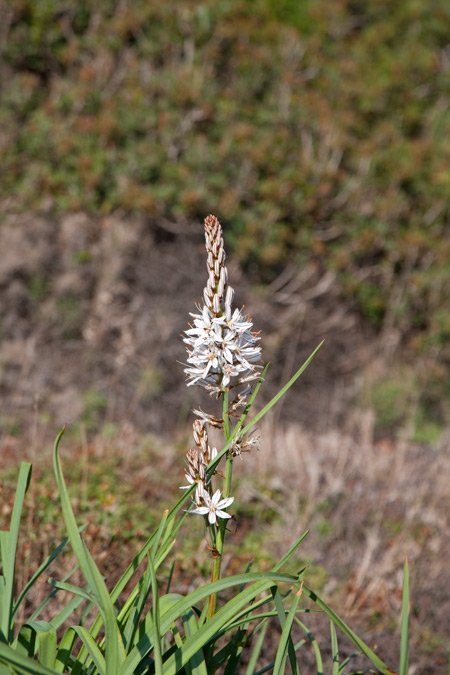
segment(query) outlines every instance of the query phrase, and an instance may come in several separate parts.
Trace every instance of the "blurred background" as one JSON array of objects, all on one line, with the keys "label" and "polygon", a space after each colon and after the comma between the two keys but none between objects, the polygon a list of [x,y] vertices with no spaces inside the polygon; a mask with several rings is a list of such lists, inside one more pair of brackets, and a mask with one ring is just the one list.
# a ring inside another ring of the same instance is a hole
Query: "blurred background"
[{"label": "blurred background", "polygon": [[[48,442],[64,422],[88,505],[98,499],[110,527],[115,528],[121,488],[127,510],[132,495],[159,500],[172,489],[160,475],[178,476],[189,443],[192,406],[212,407],[194,388],[186,389],[183,375],[184,347],[180,337],[206,281],[202,220],[211,212],[222,222],[231,284],[262,334],[263,358],[271,363],[259,406],[269,400],[324,337],[326,342],[304,375],[261,430],[263,451],[242,464],[244,504],[240,522],[245,558],[254,512],[261,517],[261,492],[272,530],[266,539],[275,550],[299,528],[313,527],[308,551],[326,591],[344,596],[347,609],[367,616],[367,628],[394,648],[402,561],[407,554],[414,566],[416,673],[447,673],[450,629],[450,574],[443,562],[449,557],[450,331],[450,4],[445,0],[391,2],[346,0],[99,0],[0,0],[0,453],[5,469],[26,456],[44,464],[34,507],[48,496]],[[159,485],[135,484],[150,456],[160,470]],[[101,458],[103,469],[90,494],[84,467]],[[131,523],[145,519],[144,512],[127,512]],[[286,487],[294,496],[286,517]]]}]

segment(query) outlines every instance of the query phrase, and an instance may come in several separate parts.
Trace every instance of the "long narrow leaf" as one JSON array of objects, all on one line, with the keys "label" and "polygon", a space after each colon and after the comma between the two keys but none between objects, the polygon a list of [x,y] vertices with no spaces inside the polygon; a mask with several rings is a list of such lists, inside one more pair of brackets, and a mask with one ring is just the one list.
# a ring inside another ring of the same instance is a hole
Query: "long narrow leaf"
[{"label": "long narrow leaf", "polygon": [[392,671],[347,625],[316,593],[304,585],[303,588],[303,592],[327,614],[327,615],[342,631],[361,651],[383,675],[392,675]]},{"label": "long narrow leaf", "polygon": [[[135,642],[135,638],[145,605],[149,594],[151,590],[151,585],[152,581],[149,562],[148,564],[145,573],[140,579],[140,589],[139,594],[135,599],[132,610],[128,614],[127,622],[123,624],[122,632],[126,650],[128,654]],[[121,614],[120,613],[118,619],[122,622]]]},{"label": "long narrow leaf", "polygon": [[246,669],[246,675],[253,675],[256,667],[257,663],[264,641],[266,633],[268,626],[268,619],[266,619],[260,624],[261,628],[260,633],[254,647]]},{"label": "long narrow leaf", "polygon": [[95,601],[95,596],[91,591],[84,589],[69,583],[56,581],[57,580],[50,579],[49,582],[56,590],[61,590],[72,593],[77,596],[82,600],[86,600],[90,602]]},{"label": "long narrow leaf", "polygon": [[332,657],[332,675],[339,675],[340,668],[339,657],[338,643],[336,631],[334,623],[330,620],[331,643]]},{"label": "long narrow leaf", "polygon": [[[189,670],[191,675],[208,675],[208,670],[205,659],[203,649],[199,649],[186,665],[186,670]],[[191,610],[183,615],[182,620],[186,638],[188,638],[198,632],[198,626],[196,616],[194,612]]]},{"label": "long narrow leaf", "polygon": [[38,660],[42,665],[53,668],[55,664],[57,649],[57,638],[56,631],[50,623],[46,621],[28,621],[25,625],[35,632],[38,648]]},{"label": "long narrow leaf", "polygon": [[293,675],[298,675],[299,671],[294,646],[292,641],[291,632],[292,624],[294,620],[296,611],[301,598],[301,586],[295,595],[287,617],[285,615],[285,611],[284,606],[281,600],[281,595],[277,586],[274,591],[274,599],[280,622],[282,628],[282,632],[277,651],[274,668],[274,675],[282,675],[285,670],[285,664],[288,654]]},{"label": "long narrow leaf", "polygon": [[14,640],[10,646],[18,652],[26,656],[34,657],[36,649],[36,635],[32,628],[25,624],[21,626]]},{"label": "long narrow leaf", "polygon": [[[69,662],[73,659],[72,652],[75,642],[77,638],[77,634],[73,627],[69,627],[65,632],[59,643],[57,654],[54,667],[59,673],[63,673],[68,666]],[[72,672],[71,668],[70,672]]]},{"label": "long narrow leaf", "polygon": [[[20,594],[14,606],[13,615],[16,614],[21,604],[36,581],[63,550],[67,545],[69,541],[69,538],[65,538],[64,540],[48,557],[39,567],[27,583]],[[79,528],[80,533],[86,526],[85,524]],[[33,617],[37,619],[37,616]]]},{"label": "long narrow leaf", "polygon": [[234,437],[236,431],[241,428],[255,400],[270,365],[268,362],[265,366],[257,383],[244,410],[234,428],[234,433],[233,431],[232,437]]},{"label": "long narrow leaf", "polygon": [[317,353],[323,344],[324,339],[316,348],[303,364],[291,378],[269,402],[264,407],[242,430],[240,434],[242,436],[250,430],[261,418],[265,416],[270,409],[281,399],[288,390],[296,381],[306,369]]},{"label": "long narrow leaf", "polygon": [[401,633],[400,659],[399,670],[399,675],[407,675],[409,663],[409,604],[410,601],[409,596],[409,569],[408,562],[406,559],[404,567],[403,587],[402,604]]},{"label": "long narrow leaf", "polygon": [[[155,531],[146,541],[131,563],[129,565],[116,584],[111,592],[110,596],[113,603],[117,601],[120,595],[135,573],[138,568],[146,558],[150,549],[153,547],[157,533]],[[172,537],[179,530],[188,514],[185,510],[179,518],[177,524],[173,527],[174,516],[179,510],[195,489],[195,485],[189,490],[187,490],[183,496],[169,512],[167,519],[167,527],[170,527]],[[120,623],[129,613],[139,592],[139,587],[140,583],[138,580],[135,586],[129,593],[127,601],[117,617]],[[164,539],[164,544],[162,544],[157,556],[155,568],[159,566],[172,547],[175,542]],[[90,633],[95,637],[98,633],[102,624],[102,618],[100,614],[95,620]]]},{"label": "long narrow leaf", "polygon": [[61,467],[59,456],[59,444],[65,429],[63,428],[55,441],[53,453],[54,470],[58,486],[63,516],[70,541],[79,564],[89,586],[95,597],[96,603],[105,624],[105,656],[108,669],[108,675],[115,675],[125,659],[125,651],[117,623],[113,604],[103,579],[89,552],[81,538],[72,509]]},{"label": "long narrow leaf", "polygon": [[[261,411],[242,429],[240,427],[240,419],[236,425],[233,432],[223,448],[212,461],[208,466],[207,470],[209,476],[219,463],[221,459],[226,453],[237,436],[242,437],[279,401],[305,370],[308,366],[322,345],[324,341],[322,341],[304,363],[292,377]],[[254,398],[262,382],[262,377],[260,379],[251,400],[253,402]],[[186,491],[185,497],[193,493],[195,489],[195,484],[190,489]],[[243,414],[243,420],[247,416],[249,409],[248,404]],[[268,363],[262,375],[267,371]]]},{"label": "long narrow leaf", "polygon": [[95,585],[94,592],[100,603],[103,609],[105,626],[105,658],[107,670],[107,675],[116,675],[119,671],[121,664],[125,661],[126,655],[122,639],[117,622],[114,607],[104,581],[92,557],[83,542],[85,552],[85,556],[90,569],[90,575],[94,580]]},{"label": "long narrow leaf", "polygon": [[11,643],[13,638],[14,628],[13,620],[14,610],[15,566],[16,566],[17,548],[21,517],[23,508],[24,499],[30,483],[32,467],[30,463],[22,462],[20,467],[10,525],[9,532],[0,532],[0,550],[3,575],[0,579],[0,598],[1,602],[0,609],[0,635],[3,635],[7,643]]},{"label": "long narrow leaf", "polygon": [[[82,600],[80,599],[74,598],[59,612],[51,619],[50,623],[57,629],[73,612],[81,604]],[[45,608],[58,592],[58,588],[53,588],[45,599],[36,607],[29,620],[37,620]],[[62,580],[62,583],[67,582],[79,567],[77,563]],[[62,615],[65,618],[61,618]]]},{"label": "long narrow leaf", "polygon": [[295,620],[296,622],[305,632],[312,645],[315,654],[317,671],[317,675],[323,675],[323,662],[319,646],[316,639],[307,626],[296,617]]},{"label": "long narrow leaf", "polygon": [[230,619],[236,611],[249,602],[262,590],[266,587],[268,582],[263,585],[261,584],[255,584],[251,587],[243,591],[226,604],[209,619],[195,635],[185,639],[183,646],[176,651],[166,662],[164,666],[164,675],[175,675],[180,668],[187,662],[206,644],[210,641],[224,623]]},{"label": "long narrow leaf", "polygon": [[[250,619],[248,615],[245,622],[241,622],[230,644],[233,646],[229,656],[225,670],[224,675],[235,675],[243,651],[249,636]],[[251,562],[246,569],[246,573],[249,573],[253,563]],[[254,604],[252,601],[251,606],[251,612],[253,612]],[[241,584],[240,591],[244,590],[244,584]]]},{"label": "long narrow leaf", "polygon": [[149,559],[149,565],[151,578],[152,592],[152,597],[153,601],[152,606],[152,615],[155,634],[154,649],[154,653],[155,671],[156,675],[162,675],[163,671],[161,644],[159,637],[161,636],[160,627],[159,597],[156,576],[151,557]]},{"label": "long narrow leaf", "polygon": [[[253,573],[255,574],[238,575],[222,579],[205,585],[194,591],[188,596],[182,598],[161,616],[161,634],[164,635],[178,618],[212,594],[243,583],[250,583],[251,585],[216,613],[213,618],[203,625],[194,639],[190,638],[188,647],[183,652],[183,663],[187,662],[201,646],[207,643],[216,630],[220,630],[220,624],[224,625],[240,612],[243,606],[249,602],[260,593],[269,588],[275,583],[284,581],[293,584],[299,579],[290,575]],[[120,671],[120,675],[131,675],[138,666],[140,660],[151,647],[153,639],[152,635],[145,635],[132,650]],[[167,662],[164,668],[165,675],[167,675]],[[172,668],[176,659],[172,659]],[[227,613],[222,612],[227,606]],[[205,633],[205,627],[210,627]],[[234,610],[229,611],[232,605]],[[182,653],[177,656],[178,660]]]},{"label": "long narrow leaf", "polygon": [[[272,572],[276,572],[280,570],[289,560],[294,554],[300,545],[309,533],[308,529],[291,547],[287,552],[276,565],[273,565]],[[303,573],[306,569],[306,566],[302,571]]]},{"label": "long narrow leaf", "polygon": [[248,638],[248,623],[246,623],[238,629],[229,644],[230,646],[230,653],[224,673],[224,675],[235,675],[239,664],[241,655]]},{"label": "long narrow leaf", "polygon": [[59,675],[58,671],[38,663],[37,661],[18,652],[0,641],[0,664],[4,664],[12,666],[16,672],[22,675]]},{"label": "long narrow leaf", "polygon": [[97,644],[87,629],[82,626],[72,626],[72,628],[80,638],[93,661],[100,675],[109,675],[110,671],[107,669],[106,660]]}]

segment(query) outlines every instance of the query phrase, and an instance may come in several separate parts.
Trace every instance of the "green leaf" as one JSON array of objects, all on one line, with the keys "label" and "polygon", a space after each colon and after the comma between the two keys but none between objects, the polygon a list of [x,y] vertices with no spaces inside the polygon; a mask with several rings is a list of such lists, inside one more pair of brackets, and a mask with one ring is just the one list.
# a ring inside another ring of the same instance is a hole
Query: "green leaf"
[{"label": "green leaf", "polygon": [[65,632],[61,640],[60,641],[55,662],[55,669],[62,674],[65,671],[72,656],[72,652],[77,638],[77,634],[73,627],[69,627]]},{"label": "green leaf", "polygon": [[163,671],[163,667],[161,647],[159,636],[161,635],[160,628],[159,596],[156,576],[151,557],[149,559],[149,566],[151,578],[152,596],[152,615],[155,635],[154,646],[154,653],[155,671],[156,675],[162,675]]},{"label": "green leaf", "polygon": [[97,644],[87,629],[82,626],[73,626],[71,627],[82,641],[86,649],[94,662],[97,669],[100,675],[109,675],[110,671],[107,668],[106,660]]},{"label": "green leaf", "polygon": [[82,589],[79,587],[69,583],[63,582],[59,582],[49,578],[49,583],[56,589],[66,591],[72,593],[80,598],[89,602],[95,602],[95,595],[90,591],[86,589]]},{"label": "green leaf", "polygon": [[22,462],[20,467],[16,490],[16,494],[11,517],[10,527],[9,531],[4,531],[0,532],[0,548],[2,568],[3,575],[0,578],[0,636],[6,643],[11,643],[13,639],[14,629],[13,617],[14,615],[14,598],[15,576],[16,557],[21,515],[23,508],[24,499],[30,483],[32,467],[30,463]]},{"label": "green leaf", "polygon": [[[308,529],[291,547],[286,554],[282,557],[280,561],[273,566],[272,572],[277,572],[286,564],[296,551],[300,545],[309,533]],[[305,566],[299,574],[300,575],[306,570]]]},{"label": "green leaf", "polygon": [[[214,616],[203,625],[196,635],[186,640],[182,650],[177,650],[176,654],[170,659],[170,666],[167,661],[164,667],[164,675],[169,675],[181,659],[184,664],[189,661],[199,648],[208,642],[217,631],[237,614],[240,610],[260,593],[269,588],[275,583],[282,581],[292,584],[298,582],[298,578],[291,575],[253,573],[237,575],[206,584],[180,600],[161,615],[161,622],[160,635],[165,635],[173,623],[185,613],[212,594],[243,583],[252,584],[218,611]],[[141,659],[150,650],[155,638],[154,632],[144,635],[130,653],[120,671],[120,675],[132,675],[138,666]]]},{"label": "green leaf", "polygon": [[332,675],[339,675],[340,669],[338,644],[335,626],[331,620],[330,623],[331,640],[332,660]]},{"label": "green leaf", "polygon": [[263,417],[267,414],[267,413],[280,399],[297,380],[306,369],[325,341],[323,340],[316,348],[304,363],[291,378],[269,402],[240,432],[240,436],[244,435]]},{"label": "green leaf", "polygon": [[268,619],[264,619],[253,632],[254,635],[257,629],[260,633],[251,654],[247,667],[246,671],[246,675],[252,675],[255,671],[256,665],[263,645],[266,633],[268,626]]},{"label": "green leaf", "polygon": [[[256,398],[264,379],[270,365],[270,363],[267,363],[264,368],[258,381],[243,412],[234,428],[234,432],[240,429],[244,422]],[[233,433],[233,437],[236,435]]]},{"label": "green leaf", "polygon": [[58,671],[48,667],[25,655],[18,652],[0,641],[0,663],[6,664],[11,666],[21,675],[59,675]]},{"label": "green leaf", "polygon": [[47,621],[39,620],[41,621],[29,621],[25,624],[35,632],[38,645],[38,660],[43,665],[53,668],[55,664],[57,648],[57,636],[55,628]]},{"label": "green leaf", "polygon": [[306,595],[323,610],[326,614],[361,651],[383,675],[392,675],[392,671],[347,625],[316,593],[304,585],[303,590],[304,594]]},{"label": "green leaf", "polygon": [[[77,595],[71,600],[51,619],[50,623],[57,629],[64,623],[83,602],[84,598]],[[39,614],[42,607],[49,602],[58,589],[55,587],[54,591],[48,597],[37,610],[37,614]],[[72,577],[73,570],[60,582],[61,583],[65,583],[65,579]],[[87,592],[87,586],[83,589],[77,589],[79,590]],[[89,606],[90,608],[94,601],[91,599]],[[35,618],[35,613],[33,613],[32,618]],[[77,566],[73,569],[78,569],[78,564]]]},{"label": "green leaf", "polygon": [[319,646],[314,636],[310,631],[308,627],[296,617],[295,620],[296,622],[305,632],[312,645],[315,654],[317,671],[317,675],[323,675],[323,662]]},{"label": "green leaf", "polygon": [[[20,594],[14,606],[13,612],[13,616],[16,614],[21,604],[36,581],[41,575],[57,557],[67,545],[70,539],[65,538],[63,542],[55,549],[39,567],[27,583]],[[80,530],[80,531],[86,527],[84,524]],[[37,618],[35,613],[32,618]]]},{"label": "green leaf", "polygon": [[288,654],[293,675],[298,675],[299,671],[294,646],[292,641],[291,632],[292,624],[294,620],[297,608],[302,595],[301,586],[296,592],[287,617],[285,615],[285,609],[282,601],[281,594],[277,586],[273,592],[274,600],[282,630],[281,638],[278,645],[274,668],[274,675],[282,675],[285,671],[285,665]]},{"label": "green leaf", "polygon": [[408,562],[406,559],[404,567],[403,587],[402,604],[401,633],[400,658],[399,669],[399,675],[408,675],[409,659],[409,605],[410,601],[409,596],[409,569]]},{"label": "green leaf", "polygon": [[122,633],[127,654],[135,643],[135,638],[144,608],[151,589],[152,580],[149,562],[144,574],[139,581],[139,594],[134,597],[133,605],[128,605],[128,601],[126,603],[128,610],[125,614],[120,613],[118,619],[122,625]]},{"label": "green leaf", "polygon": [[[186,666],[188,666],[192,675],[208,675],[208,671],[203,650],[202,648],[195,653]],[[193,610],[190,610],[184,614],[183,613],[182,620],[186,638],[188,638],[194,635],[198,632],[198,625],[196,615]]]},{"label": "green leaf", "polygon": [[73,549],[81,569],[94,596],[96,604],[102,616],[105,626],[105,657],[108,675],[115,675],[125,659],[125,650],[117,622],[113,604],[103,579],[95,563],[81,538],[71,506],[61,467],[59,456],[59,443],[64,432],[64,427],[55,440],[53,452],[54,469],[59,491],[62,511],[68,535]]}]

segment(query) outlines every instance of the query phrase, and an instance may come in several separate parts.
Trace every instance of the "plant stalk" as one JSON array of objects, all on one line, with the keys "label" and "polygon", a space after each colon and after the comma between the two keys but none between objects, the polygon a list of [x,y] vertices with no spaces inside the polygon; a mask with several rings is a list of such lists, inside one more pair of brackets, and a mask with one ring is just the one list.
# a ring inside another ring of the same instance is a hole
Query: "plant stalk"
[{"label": "plant stalk", "polygon": [[[211,582],[217,581],[220,577],[222,559],[227,523],[227,519],[220,519],[214,545],[212,569],[211,574]],[[225,474],[223,484],[223,496],[228,497],[231,491],[233,457],[229,450],[226,456],[226,461]],[[229,390],[223,391],[223,409],[224,431],[225,443],[227,443],[230,437],[228,407],[228,402]],[[217,601],[217,594],[215,593],[209,596],[208,604],[207,617],[209,619],[214,615]]]}]

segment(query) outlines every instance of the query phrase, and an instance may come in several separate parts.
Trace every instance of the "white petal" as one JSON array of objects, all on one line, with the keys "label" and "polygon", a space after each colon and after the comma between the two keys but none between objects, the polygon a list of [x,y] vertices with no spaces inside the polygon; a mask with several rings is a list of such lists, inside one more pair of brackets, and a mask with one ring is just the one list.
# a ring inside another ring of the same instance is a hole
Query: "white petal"
[{"label": "white petal", "polygon": [[216,505],[218,509],[225,508],[226,508],[232,504],[234,500],[234,497],[229,497],[227,498],[226,498],[217,503],[217,505]]},{"label": "white petal", "polygon": [[206,506],[200,506],[190,511],[190,513],[195,514],[204,515],[208,514],[209,510]]},{"label": "white petal", "polygon": [[231,515],[225,512],[220,510],[216,510],[215,515],[220,518],[227,519],[231,518]]}]

